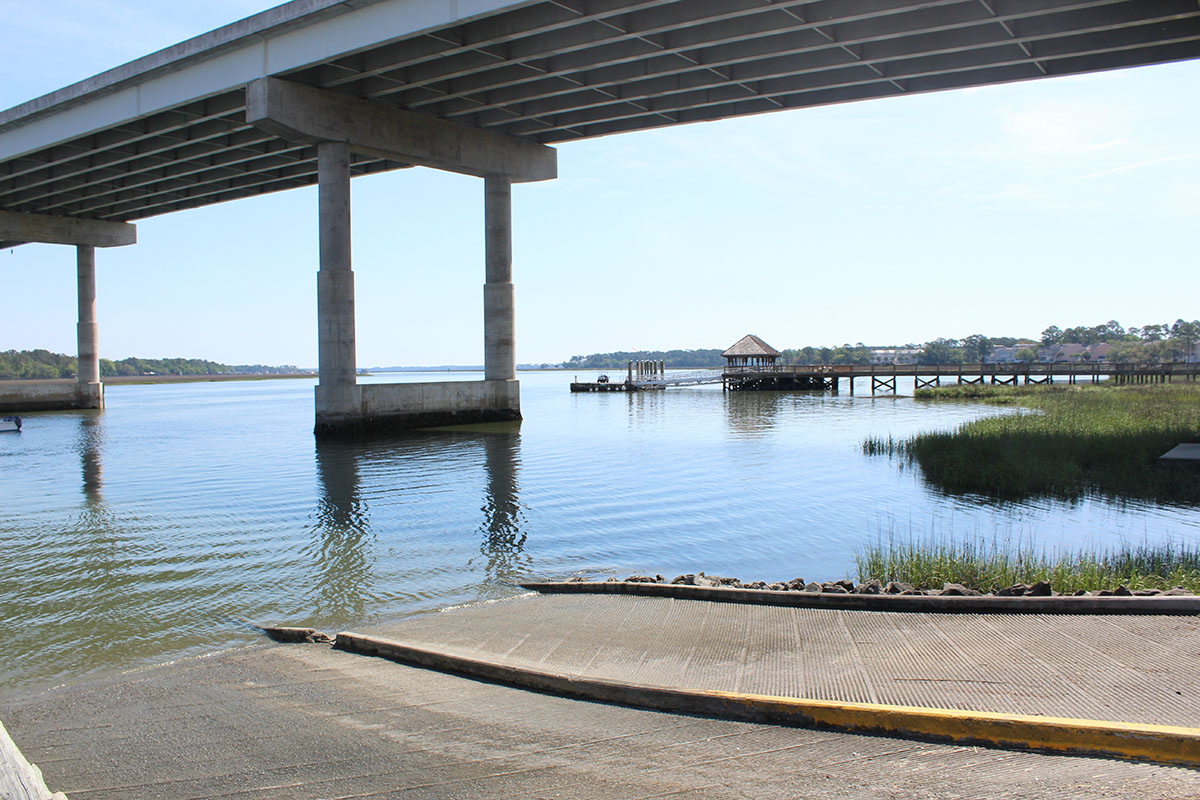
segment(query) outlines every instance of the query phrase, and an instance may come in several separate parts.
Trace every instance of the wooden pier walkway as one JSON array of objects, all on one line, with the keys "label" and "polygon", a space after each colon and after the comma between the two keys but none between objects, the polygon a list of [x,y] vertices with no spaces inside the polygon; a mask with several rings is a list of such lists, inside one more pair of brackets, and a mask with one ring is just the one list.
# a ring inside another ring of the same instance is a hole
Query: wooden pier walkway
[{"label": "wooden pier walkway", "polygon": [[[1103,378],[1120,385],[1184,382],[1195,382],[1200,374],[1200,363],[1138,364],[1044,363],[1008,364],[910,365],[775,365],[718,368],[668,374],[664,368],[629,369],[625,381],[613,381],[606,376],[594,382],[572,382],[571,392],[629,392],[664,389],[669,387],[720,384],[727,390],[807,390],[839,392],[844,379],[851,396],[855,393],[855,379],[870,379],[871,394],[896,394],[898,378],[913,378],[915,390],[950,384],[1034,385],[1064,382],[1070,384],[1099,383]],[[657,365],[662,362],[636,362]]]}]

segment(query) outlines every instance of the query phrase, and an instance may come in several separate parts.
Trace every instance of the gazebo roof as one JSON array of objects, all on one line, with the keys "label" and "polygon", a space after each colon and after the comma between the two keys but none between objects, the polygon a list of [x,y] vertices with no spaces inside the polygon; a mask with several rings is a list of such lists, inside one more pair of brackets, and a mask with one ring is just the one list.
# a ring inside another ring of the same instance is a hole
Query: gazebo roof
[{"label": "gazebo roof", "polygon": [[745,336],[722,353],[722,357],[765,356],[778,357],[782,354],[773,348],[757,336],[751,334]]}]

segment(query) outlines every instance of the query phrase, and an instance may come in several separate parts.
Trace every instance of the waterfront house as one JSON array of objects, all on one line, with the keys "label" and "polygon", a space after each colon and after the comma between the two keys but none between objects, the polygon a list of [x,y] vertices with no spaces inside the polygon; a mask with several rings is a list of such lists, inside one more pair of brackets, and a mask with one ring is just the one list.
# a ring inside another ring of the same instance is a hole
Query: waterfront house
[{"label": "waterfront house", "polygon": [[1079,362],[1088,351],[1087,346],[1076,343],[1067,343],[1041,348],[1038,353],[1038,361],[1044,363]]},{"label": "waterfront house", "polygon": [[1111,345],[1105,342],[1090,346],[1076,343],[1061,344],[1042,348],[1038,351],[1038,361],[1042,363],[1059,363],[1064,362],[1077,363],[1082,362],[1103,363],[1107,361]]},{"label": "waterfront house", "polygon": [[722,353],[722,357],[726,359],[726,368],[741,367],[773,367],[782,354],[755,335],[746,335],[741,339]]},{"label": "waterfront house", "polygon": [[876,365],[883,364],[895,364],[899,365],[916,364],[922,351],[920,348],[872,348],[871,353],[871,363]]},{"label": "waterfront house", "polygon": [[1013,363],[1016,359],[1016,354],[1021,346],[996,346],[983,359],[984,363],[991,364],[1008,364]]}]

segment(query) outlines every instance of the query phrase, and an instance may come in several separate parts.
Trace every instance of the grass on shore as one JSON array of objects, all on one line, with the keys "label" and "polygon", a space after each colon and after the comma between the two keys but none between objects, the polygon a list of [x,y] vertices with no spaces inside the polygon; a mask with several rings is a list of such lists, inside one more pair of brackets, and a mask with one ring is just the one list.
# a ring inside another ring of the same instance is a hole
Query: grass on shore
[{"label": "grass on shore", "polygon": [[1131,589],[1168,589],[1179,586],[1200,594],[1200,547],[1175,544],[1131,546],[1102,551],[1053,552],[1039,551],[1030,546],[1009,546],[983,540],[958,542],[938,539],[901,541],[881,539],[874,544],[858,551],[855,556],[859,582],[870,580],[907,582],[919,588],[940,588],[946,583],[957,583],[982,592],[993,591],[1020,583],[1050,582],[1054,590],[1066,594],[1078,591],[1112,590],[1121,585]]},{"label": "grass on shore", "polygon": [[927,481],[949,493],[975,493],[999,499],[1023,499],[1039,495],[1074,500],[1092,491],[1113,498],[1141,499],[1162,502],[1200,503],[1200,470],[1183,467],[1165,468],[1157,465],[1157,458],[1179,443],[1200,441],[1200,384],[1139,386],[1060,386],[1038,387],[961,386],[922,391],[916,396],[938,399],[974,398],[998,405],[1017,405],[1032,411],[974,420],[948,432],[927,432],[904,439],[870,437],[861,444],[865,454],[898,457],[919,464]]}]

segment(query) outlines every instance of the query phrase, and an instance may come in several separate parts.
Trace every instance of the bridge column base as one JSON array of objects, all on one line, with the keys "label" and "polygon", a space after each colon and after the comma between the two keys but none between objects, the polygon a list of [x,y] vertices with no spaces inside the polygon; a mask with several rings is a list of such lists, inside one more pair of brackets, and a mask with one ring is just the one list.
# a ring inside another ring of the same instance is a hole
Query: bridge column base
[{"label": "bridge column base", "polygon": [[81,409],[104,409],[104,388],[102,382],[96,381],[97,382],[81,383],[77,384],[76,389],[77,404],[75,407]]},{"label": "bridge column base", "polygon": [[332,404],[318,386],[315,434],[319,437],[332,438],[490,422],[521,420],[519,380],[484,380],[393,384],[363,384],[346,388],[355,390],[356,398],[347,393]]},{"label": "bridge column base", "polygon": [[72,379],[54,379],[50,380],[22,380],[0,381],[0,413],[93,409],[102,409],[104,405],[104,386],[99,382],[82,384]]}]

